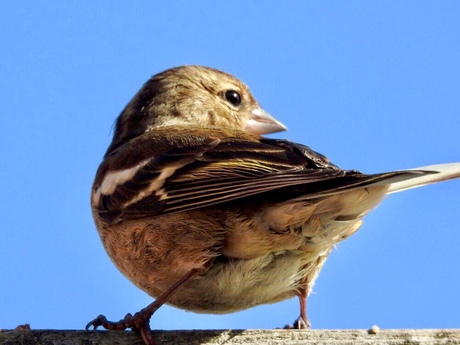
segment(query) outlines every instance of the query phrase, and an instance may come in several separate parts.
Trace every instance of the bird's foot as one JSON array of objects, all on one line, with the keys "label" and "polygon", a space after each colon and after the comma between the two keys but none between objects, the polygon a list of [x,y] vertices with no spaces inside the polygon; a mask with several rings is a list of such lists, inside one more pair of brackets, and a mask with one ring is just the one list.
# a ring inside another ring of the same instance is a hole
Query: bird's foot
[{"label": "bird's foot", "polygon": [[85,329],[89,330],[92,326],[95,331],[100,326],[108,330],[118,330],[120,331],[128,329],[128,328],[139,333],[142,337],[146,345],[154,345],[155,343],[151,331],[149,323],[151,317],[153,313],[145,308],[138,312],[133,315],[127,314],[124,318],[117,322],[108,321],[104,315],[100,315],[86,325]]},{"label": "bird's foot", "polygon": [[101,326],[108,330],[125,330],[129,328],[140,333],[146,345],[155,345],[155,343],[151,331],[149,323],[150,319],[157,309],[159,309],[183,284],[191,278],[199,273],[200,269],[192,269],[174,284],[165,292],[149,305],[133,315],[127,314],[124,319],[117,322],[108,321],[105,316],[100,315],[85,326],[86,330],[92,327],[95,331],[100,326]]},{"label": "bird's foot", "polygon": [[309,329],[311,325],[309,320],[305,317],[299,316],[294,322],[292,325],[287,325],[283,328],[286,329]]}]

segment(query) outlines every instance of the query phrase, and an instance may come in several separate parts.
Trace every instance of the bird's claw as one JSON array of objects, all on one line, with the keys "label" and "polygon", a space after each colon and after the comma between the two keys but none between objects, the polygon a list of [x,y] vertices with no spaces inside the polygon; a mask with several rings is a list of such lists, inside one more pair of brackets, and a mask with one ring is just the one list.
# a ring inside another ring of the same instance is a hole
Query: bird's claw
[{"label": "bird's claw", "polygon": [[301,316],[300,316],[294,321],[293,325],[287,325],[283,328],[286,329],[309,329],[311,325],[309,320],[308,319]]},{"label": "bird's claw", "polygon": [[94,331],[100,326],[108,330],[115,330],[122,331],[128,329],[128,328],[141,334],[142,338],[143,338],[145,343],[149,345],[154,345],[154,341],[152,336],[150,327],[149,322],[151,314],[145,316],[142,311],[137,313],[133,316],[132,314],[128,313],[124,318],[117,322],[108,321],[104,315],[100,315],[91,321],[86,325],[85,329],[89,330],[92,326]]},{"label": "bird's claw", "polygon": [[139,312],[134,315],[128,313],[124,318],[117,322],[108,321],[104,315],[100,315],[91,321],[86,325],[85,329],[89,330],[92,326],[94,330],[101,326],[108,330],[125,330],[129,328],[133,330],[137,330],[143,328],[149,321],[149,317],[145,317],[142,313],[143,312]]}]

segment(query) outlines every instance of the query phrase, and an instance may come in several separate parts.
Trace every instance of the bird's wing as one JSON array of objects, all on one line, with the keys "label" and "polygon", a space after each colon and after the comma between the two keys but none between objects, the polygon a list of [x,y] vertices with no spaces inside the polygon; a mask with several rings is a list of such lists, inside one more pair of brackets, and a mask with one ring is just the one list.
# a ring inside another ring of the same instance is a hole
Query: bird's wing
[{"label": "bird's wing", "polygon": [[430,173],[418,171],[405,171],[371,175],[367,175],[354,171],[345,171],[332,164],[323,156],[305,146],[282,140],[265,139],[253,140],[238,138],[229,138],[217,139],[195,136],[186,142],[161,154],[143,160],[135,166],[105,176],[95,190],[97,202],[92,202],[101,218],[110,224],[125,219],[138,219],[173,212],[183,211],[210,206],[255,195],[276,191],[285,199],[298,197],[302,195],[304,199],[319,197],[373,184],[390,179],[403,180]]}]

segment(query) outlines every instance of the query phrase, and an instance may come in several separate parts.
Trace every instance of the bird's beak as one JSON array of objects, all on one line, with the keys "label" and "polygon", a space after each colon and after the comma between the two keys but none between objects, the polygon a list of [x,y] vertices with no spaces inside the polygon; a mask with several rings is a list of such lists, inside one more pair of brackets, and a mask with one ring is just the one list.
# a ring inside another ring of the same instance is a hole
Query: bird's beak
[{"label": "bird's beak", "polygon": [[273,117],[261,108],[255,108],[251,113],[250,117],[246,123],[245,130],[253,134],[265,134],[283,131],[287,130],[287,127]]}]

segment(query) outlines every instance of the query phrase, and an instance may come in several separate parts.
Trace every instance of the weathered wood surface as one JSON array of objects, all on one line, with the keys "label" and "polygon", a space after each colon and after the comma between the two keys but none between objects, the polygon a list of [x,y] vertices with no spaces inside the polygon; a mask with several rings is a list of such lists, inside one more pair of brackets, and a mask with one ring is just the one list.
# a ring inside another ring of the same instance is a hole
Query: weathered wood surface
[{"label": "weathered wood surface", "polygon": [[[221,330],[160,331],[153,331],[157,345],[167,344],[184,345],[230,345],[239,344],[298,345],[302,344],[323,345],[336,345],[355,344],[359,345],[370,344],[384,345],[437,344],[460,344],[460,329],[422,329],[418,330],[380,330],[374,335],[365,330]],[[26,344],[45,345],[106,345],[111,344],[142,345],[142,341],[138,335],[132,332],[55,330],[1,330],[0,335],[0,345]]]}]

